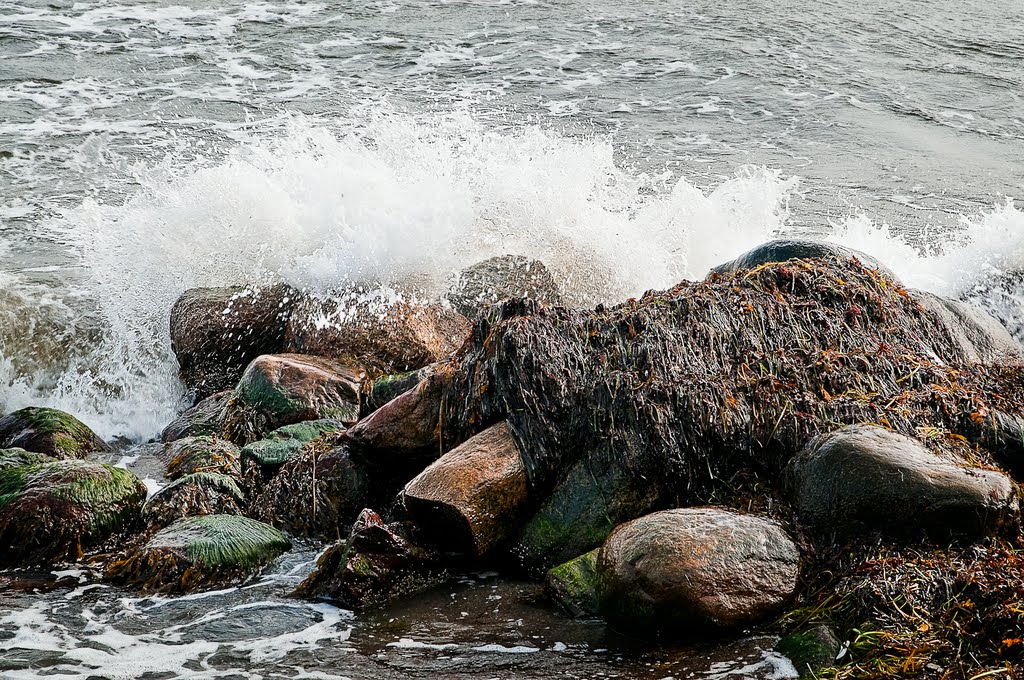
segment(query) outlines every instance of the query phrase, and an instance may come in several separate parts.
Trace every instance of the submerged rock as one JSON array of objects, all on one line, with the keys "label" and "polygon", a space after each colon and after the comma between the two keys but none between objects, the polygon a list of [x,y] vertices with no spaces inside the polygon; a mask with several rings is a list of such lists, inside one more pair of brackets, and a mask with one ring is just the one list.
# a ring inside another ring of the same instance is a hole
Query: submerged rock
[{"label": "submerged rock", "polygon": [[182,518],[214,514],[239,515],[244,514],[245,504],[245,496],[238,484],[233,478],[223,474],[212,472],[198,472],[183,476],[156,492],[143,506],[142,517],[150,531],[163,528]]},{"label": "submerged rock", "polygon": [[158,532],[126,558],[113,563],[106,572],[107,579],[137,587],[147,592],[172,593],[189,593],[221,587],[243,580],[258,572],[260,568],[290,548],[290,542],[284,534],[268,525],[248,518],[232,515],[207,515],[182,519]]},{"label": "submerged rock", "polygon": [[781,263],[794,259],[825,258],[855,258],[868,269],[876,271],[881,275],[899,285],[899,280],[891,270],[883,265],[870,255],[838,244],[807,239],[776,239],[762,244],[744,253],[735,259],[714,267],[711,272],[721,274],[732,273],[742,269],[751,269],[768,263]]},{"label": "submerged rock", "polygon": [[97,547],[113,535],[133,526],[137,521],[147,492],[144,485],[132,472],[107,465],[75,460],[61,460],[50,462],[32,462],[22,465],[0,466],[0,566],[45,563],[78,559],[87,550]]},{"label": "submerged rock", "polygon": [[528,508],[531,498],[527,487],[526,474],[519,452],[506,423],[499,423],[476,435],[438,459],[406,485],[403,494],[404,505],[409,517],[427,538],[445,550],[480,557],[509,541],[520,527],[522,514]]},{"label": "submerged rock", "polygon": [[359,419],[361,389],[365,374],[362,369],[325,358],[293,354],[261,355],[248,366],[226,408],[224,432],[228,438],[241,445],[256,441],[282,426],[317,419],[334,419],[350,425]]},{"label": "submerged rock", "polygon": [[469,322],[460,314],[440,305],[371,300],[362,301],[351,298],[331,299],[306,298],[296,308],[288,325],[285,347],[287,351],[329,357],[359,364],[375,375],[399,373],[418,369],[447,358],[462,344],[469,332]]},{"label": "submerged rock", "polygon": [[597,564],[600,547],[575,558],[548,571],[545,581],[545,590],[549,597],[573,617],[593,616],[599,614]]},{"label": "submerged rock", "polygon": [[626,523],[615,529],[601,548],[597,563],[600,609],[609,624],[631,634],[656,631],[675,635],[698,634],[750,625],[777,612],[789,602],[796,592],[800,559],[800,551],[780,525],[770,520],[715,508],[663,510]]},{"label": "submerged rock", "polygon": [[355,522],[348,540],[331,545],[318,560],[316,568],[297,588],[292,595],[308,599],[326,599],[334,601],[345,607],[360,610],[381,606],[399,597],[407,596],[433,586],[443,581],[447,575],[437,554],[411,543],[400,524],[385,524],[381,517],[372,510],[364,509]]},{"label": "submerged rock", "polygon": [[561,295],[558,286],[545,265],[540,261],[517,255],[504,255],[486,259],[462,270],[450,285],[446,297],[456,311],[468,318],[473,318],[489,305],[507,298],[527,297],[549,304],[561,304]]},{"label": "submerged rock", "polygon": [[240,475],[240,451],[238,447],[226,440],[211,436],[200,436],[180,439],[166,444],[162,454],[167,464],[166,475],[171,481],[197,472],[214,472],[236,477]]},{"label": "submerged rock", "polygon": [[940,539],[952,536],[980,537],[995,534],[1014,524],[1019,514],[1017,494],[1010,479],[996,471],[961,467],[942,460],[914,439],[872,425],[853,425],[816,438],[793,459],[786,471],[794,507],[802,521],[827,534],[848,534],[863,531],[877,531],[900,537],[924,534]]},{"label": "submerged rock", "polygon": [[188,437],[218,435],[222,433],[223,429],[226,405],[233,394],[233,390],[225,390],[211,395],[185,411],[173,421],[165,427],[161,434],[161,441],[169,442]]},{"label": "submerged rock", "polygon": [[281,352],[285,329],[298,292],[284,284],[265,287],[196,288],[185,291],[173,306],[170,317],[170,334],[172,347],[179,364],[179,374],[184,384],[202,398],[234,386],[249,363],[259,355]]},{"label": "submerged rock", "polygon": [[19,448],[52,456],[61,459],[83,459],[94,453],[110,451],[110,447],[84,424],[72,415],[55,409],[40,407],[26,407],[0,418],[0,448]]}]

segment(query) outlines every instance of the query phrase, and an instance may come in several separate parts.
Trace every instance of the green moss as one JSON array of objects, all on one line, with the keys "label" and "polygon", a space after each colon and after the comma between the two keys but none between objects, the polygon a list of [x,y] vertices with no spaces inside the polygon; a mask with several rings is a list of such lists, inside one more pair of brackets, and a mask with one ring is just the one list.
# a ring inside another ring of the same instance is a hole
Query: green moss
[{"label": "green moss", "polygon": [[27,478],[29,474],[36,466],[27,465],[29,466],[8,467],[0,468],[0,508],[5,506],[19,496],[23,491],[25,487]]},{"label": "green moss", "polygon": [[350,563],[353,572],[359,576],[367,578],[372,577],[374,573],[373,567],[369,560],[364,556],[360,555]]},{"label": "green moss", "polygon": [[776,645],[775,651],[789,659],[803,678],[815,677],[825,668],[833,665],[839,649],[839,643],[834,634],[827,626],[819,625],[784,636]]},{"label": "green moss", "polygon": [[14,412],[0,420],[0,446],[18,446],[41,453],[53,455],[59,458],[82,458],[95,451],[103,451],[108,449],[107,445],[83,423],[70,414],[54,409],[38,407],[28,407]]},{"label": "green moss", "polygon": [[595,549],[548,571],[546,581],[546,589],[550,597],[574,616],[593,615],[598,612],[597,560],[600,549]]},{"label": "green moss", "polygon": [[167,444],[165,448],[165,457],[169,459],[167,474],[170,479],[175,479],[198,472],[215,472],[231,475],[240,475],[239,449],[230,442],[213,436],[199,436],[181,439]]},{"label": "green moss", "polygon": [[290,541],[284,534],[271,526],[248,518],[231,515],[207,515],[180,520],[155,535],[147,547],[160,548],[182,548],[188,559],[209,569],[252,569],[268,562],[290,547]]},{"label": "green moss", "polygon": [[299,451],[307,443],[329,433],[344,431],[345,427],[341,421],[333,419],[319,419],[285,426],[273,431],[264,439],[246,445],[241,451],[242,461],[251,460],[261,466],[281,465]]},{"label": "green moss", "polygon": [[7,449],[0,449],[0,469],[53,462],[54,458],[45,454],[27,451],[20,448],[11,448]]},{"label": "green moss", "polygon": [[194,485],[199,485],[230,496],[239,502],[244,502],[244,493],[236,481],[231,476],[213,472],[198,472],[181,477],[162,489],[160,493],[166,493],[185,486]]},{"label": "green moss", "polygon": [[78,506],[92,512],[88,530],[98,534],[106,534],[120,529],[137,514],[146,496],[146,488],[131,471],[107,465],[68,460],[45,465],[32,474],[31,483],[35,486],[49,487],[49,491],[54,497],[63,498]]}]

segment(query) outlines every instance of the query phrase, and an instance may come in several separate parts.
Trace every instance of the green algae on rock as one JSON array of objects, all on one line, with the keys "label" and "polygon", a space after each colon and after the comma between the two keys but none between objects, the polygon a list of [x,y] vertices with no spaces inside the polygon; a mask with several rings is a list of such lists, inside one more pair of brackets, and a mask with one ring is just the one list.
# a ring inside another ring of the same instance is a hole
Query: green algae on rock
[{"label": "green algae on rock", "polygon": [[331,419],[318,419],[284,426],[273,431],[263,439],[248,444],[241,449],[241,458],[243,475],[251,478],[253,467],[273,474],[289,459],[300,451],[309,442],[326,434],[344,432],[347,426],[339,420]]},{"label": "green algae on rock", "polygon": [[7,468],[35,465],[52,462],[56,460],[55,458],[46,454],[28,451],[15,447],[14,448],[0,449],[0,470]]},{"label": "green algae on rock", "polygon": [[137,522],[146,494],[146,487],[132,472],[107,465],[75,460],[63,460],[0,468],[0,566],[46,563],[78,559],[86,550],[97,547],[113,535],[131,527]]},{"label": "green algae on rock", "polygon": [[182,519],[158,532],[126,558],[113,563],[106,571],[106,578],[142,588],[146,592],[187,593],[216,588],[243,580],[290,548],[290,542],[286,535],[267,524],[241,516],[217,514]]},{"label": "green algae on rock", "polygon": [[599,614],[597,564],[600,548],[597,548],[555,567],[548,571],[545,581],[545,590],[549,597],[573,617],[595,616]]},{"label": "green algae on rock", "polygon": [[246,506],[245,495],[234,478],[215,472],[197,472],[180,477],[154,494],[145,504],[142,510],[142,516],[149,530],[161,529],[180,519],[188,517],[217,514],[242,515]]},{"label": "green algae on rock", "polygon": [[174,480],[187,475],[199,472],[215,472],[238,477],[241,472],[238,447],[229,441],[213,436],[199,436],[180,439],[164,445],[163,457],[167,462],[166,472],[168,479]]},{"label": "green algae on rock", "polygon": [[61,459],[83,459],[93,453],[110,451],[110,447],[87,426],[72,415],[56,409],[41,407],[25,407],[0,419],[0,448],[18,447],[26,450],[49,455]]}]

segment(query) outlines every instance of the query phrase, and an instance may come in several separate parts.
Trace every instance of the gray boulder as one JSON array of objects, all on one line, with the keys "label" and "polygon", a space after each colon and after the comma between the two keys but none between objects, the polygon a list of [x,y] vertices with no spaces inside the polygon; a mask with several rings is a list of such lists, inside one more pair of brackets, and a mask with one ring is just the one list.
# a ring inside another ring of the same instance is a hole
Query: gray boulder
[{"label": "gray boulder", "polygon": [[467,318],[474,318],[489,305],[507,298],[526,297],[550,304],[561,304],[561,294],[558,287],[546,266],[540,261],[517,255],[505,255],[486,259],[460,271],[449,286],[447,298],[454,309]]},{"label": "gray boulder", "polygon": [[952,344],[960,347],[965,362],[987,363],[1012,361],[1017,362],[1024,360],[1020,347],[1004,326],[999,321],[983,310],[971,304],[922,291],[915,290],[910,292],[915,299],[930,316],[937,321],[941,331],[947,334]]},{"label": "gray boulder", "polygon": [[712,268],[713,273],[724,274],[743,269],[751,269],[764,264],[783,262],[793,259],[803,259],[832,257],[847,258],[856,258],[869,269],[873,269],[898,284],[899,280],[894,273],[871,256],[857,250],[836,244],[808,239],[776,239],[760,245],[744,253],[735,259]]}]

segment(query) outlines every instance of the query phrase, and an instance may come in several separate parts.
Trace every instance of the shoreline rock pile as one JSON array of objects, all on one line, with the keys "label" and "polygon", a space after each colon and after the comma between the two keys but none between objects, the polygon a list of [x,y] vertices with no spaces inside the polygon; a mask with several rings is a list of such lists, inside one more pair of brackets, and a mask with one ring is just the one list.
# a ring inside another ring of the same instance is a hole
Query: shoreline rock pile
[{"label": "shoreline rock pile", "polygon": [[[0,552],[7,566],[82,558],[104,563],[108,579],[150,591],[184,593],[248,578],[290,546],[287,534],[331,542],[297,597],[325,598],[354,609],[377,607],[442,582],[450,570],[487,566],[544,580],[551,598],[573,616],[598,616],[632,636],[685,639],[757,629],[784,635],[779,647],[810,676],[954,677],[1024,664],[1024,631],[1024,590],[1018,477],[1024,470],[1024,355],[1001,324],[965,303],[905,289],[895,276],[861,253],[809,241],[771,242],[715,269],[706,279],[592,311],[565,307],[544,265],[513,257],[484,262],[457,277],[449,296],[472,321],[446,306],[392,302],[372,310],[362,303],[339,308],[343,295],[314,300],[286,287],[188,291],[175,306],[170,327],[183,379],[200,400],[161,433],[169,485],[148,500],[131,473],[86,461],[50,457],[88,458],[107,446],[66,414],[44,418],[29,409],[0,419],[0,446],[26,446],[0,451]],[[971,592],[972,612],[953,612],[959,594]],[[893,613],[910,600],[916,628]],[[905,576],[893,583],[886,563]],[[14,549],[32,535],[32,549]],[[1001,570],[1018,580],[1000,583]]]}]

